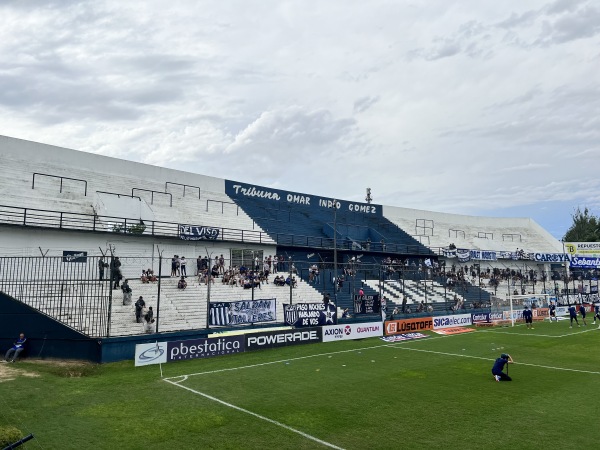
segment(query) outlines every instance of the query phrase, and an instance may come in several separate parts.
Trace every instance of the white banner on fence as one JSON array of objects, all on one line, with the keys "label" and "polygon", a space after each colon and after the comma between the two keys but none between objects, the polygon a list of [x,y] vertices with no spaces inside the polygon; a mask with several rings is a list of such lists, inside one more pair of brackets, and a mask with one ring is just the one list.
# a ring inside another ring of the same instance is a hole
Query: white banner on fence
[{"label": "white banner on fence", "polygon": [[155,343],[137,344],[135,348],[135,366],[141,366],[155,364],[167,363],[167,342],[153,342]]},{"label": "white banner on fence", "polygon": [[379,337],[383,336],[383,326],[382,322],[368,322],[370,323],[347,324],[324,326],[322,330],[322,338],[323,342],[329,342],[341,340],[349,340],[366,338],[371,337]]}]

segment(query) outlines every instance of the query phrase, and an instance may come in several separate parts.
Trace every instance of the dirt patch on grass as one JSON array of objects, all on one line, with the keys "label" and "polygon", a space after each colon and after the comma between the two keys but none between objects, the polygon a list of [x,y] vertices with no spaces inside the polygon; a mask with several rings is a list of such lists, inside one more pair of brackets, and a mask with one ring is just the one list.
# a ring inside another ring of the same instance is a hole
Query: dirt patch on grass
[{"label": "dirt patch on grass", "polygon": [[13,364],[7,363],[0,363],[0,383],[10,381],[22,376],[27,377],[37,377],[41,376],[38,373],[24,370],[14,366]]}]

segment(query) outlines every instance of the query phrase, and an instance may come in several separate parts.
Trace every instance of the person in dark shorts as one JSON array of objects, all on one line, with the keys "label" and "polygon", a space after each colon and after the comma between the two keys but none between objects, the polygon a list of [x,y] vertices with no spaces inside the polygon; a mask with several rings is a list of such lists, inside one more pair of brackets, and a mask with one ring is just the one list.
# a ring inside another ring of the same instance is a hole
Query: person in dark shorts
[{"label": "person in dark shorts", "polygon": [[570,328],[572,328],[573,320],[575,320],[577,324],[578,327],[580,327],[580,325],[577,318],[577,314],[576,307],[573,305],[571,305],[568,309],[570,316]]},{"label": "person in dark shorts", "polygon": [[512,381],[512,378],[508,376],[508,374],[503,372],[504,366],[510,363],[514,363],[512,357],[508,354],[503,353],[500,357],[496,359],[492,368],[492,373],[494,377],[495,381],[499,382],[502,381]]},{"label": "person in dark shorts", "polygon": [[581,315],[584,327],[585,326],[587,326],[586,319],[585,321],[586,314],[586,310],[584,305],[583,302],[582,302],[579,307],[579,311]]},{"label": "person in dark shorts", "polygon": [[550,303],[549,309],[550,321],[551,323],[553,320],[557,322],[558,320],[556,316],[556,306],[554,303]]},{"label": "person in dark shorts", "polygon": [[[594,307],[594,319],[593,323],[595,326],[597,318],[600,322],[600,303],[596,303]],[[600,326],[599,327],[600,329]]]},{"label": "person in dark shorts", "polygon": [[525,321],[527,329],[533,329],[532,319],[533,315],[531,310],[526,306],[523,312],[523,317]]}]

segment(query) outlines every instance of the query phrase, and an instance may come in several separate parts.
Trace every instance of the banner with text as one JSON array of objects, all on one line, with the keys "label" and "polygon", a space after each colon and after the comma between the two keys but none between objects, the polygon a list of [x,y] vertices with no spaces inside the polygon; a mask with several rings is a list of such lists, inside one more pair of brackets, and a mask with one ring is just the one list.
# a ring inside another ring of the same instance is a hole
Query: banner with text
[{"label": "banner with text", "polygon": [[600,257],[600,242],[566,242],[564,245],[567,253],[572,256],[578,255],[581,256]]},{"label": "banner with text", "polygon": [[245,334],[246,344],[246,351],[251,351],[269,348],[275,348],[295,345],[322,342],[322,331],[319,326],[314,328],[305,328],[301,330],[283,330]]},{"label": "banner with text", "polygon": [[296,327],[305,327],[331,325],[337,324],[337,308],[331,303],[326,304],[322,303],[297,303],[292,305],[286,304],[283,305],[284,309],[284,319],[286,324]]},{"label": "banner with text", "polygon": [[400,334],[410,332],[429,330],[433,330],[433,321],[432,317],[423,317],[421,318],[417,318],[400,320],[386,321],[385,324],[385,334],[388,335]]},{"label": "banner with text", "polygon": [[433,319],[433,328],[436,329],[465,326],[472,325],[472,314],[461,314],[459,315],[438,316]]},{"label": "banner with text", "polygon": [[371,323],[349,324],[344,325],[324,326],[323,329],[323,334],[322,338],[323,342],[330,342],[340,340],[352,340],[373,337],[379,337],[383,336],[383,326],[382,322],[369,322]]},{"label": "banner with text", "polygon": [[374,295],[361,295],[363,296],[355,295],[354,298],[354,315],[367,314],[373,314],[381,312],[381,304],[378,293]]},{"label": "banner with text", "polygon": [[209,322],[211,326],[231,326],[249,324],[260,322],[271,322],[276,320],[276,299],[259,299],[257,300],[250,300],[230,302],[219,302],[211,303],[209,308],[210,320]]},{"label": "banner with text", "polygon": [[179,224],[179,238],[183,240],[215,240],[219,237],[220,229],[218,228],[204,226],[184,225]]}]

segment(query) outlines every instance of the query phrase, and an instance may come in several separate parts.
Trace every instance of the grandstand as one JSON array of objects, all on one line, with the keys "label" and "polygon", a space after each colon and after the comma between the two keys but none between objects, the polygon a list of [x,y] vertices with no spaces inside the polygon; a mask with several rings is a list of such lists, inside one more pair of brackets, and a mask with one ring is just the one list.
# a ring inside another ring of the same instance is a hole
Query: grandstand
[{"label": "grandstand", "polygon": [[[216,330],[207,323],[207,303],[276,298],[276,320],[256,323],[252,327],[281,326],[284,322],[284,303],[317,303],[328,293],[339,309],[352,308],[357,290],[362,287],[367,295],[379,295],[387,299],[387,313],[399,305],[404,294],[413,312],[421,301],[437,313],[448,314],[458,298],[465,308],[485,307],[514,293],[535,292],[570,293],[579,288],[568,284],[560,258],[562,245],[532,219],[479,217],[352,202],[313,194],[292,192],[148,165],[7,137],[0,137],[0,263],[0,288],[9,301],[26,305],[30,315],[38,314],[80,334],[82,339],[105,339],[106,349],[111,339],[129,337],[131,344],[149,340],[148,330],[134,320],[134,305],[123,305],[121,290],[112,288],[110,280],[99,280],[98,267],[100,256],[111,262],[118,256],[122,262],[122,275],[131,280],[134,300],[140,295],[155,309],[157,333],[208,335]],[[196,277],[196,258],[206,256],[212,261],[222,254],[227,266],[253,266],[258,259],[260,271],[265,258],[278,256],[280,272],[298,279],[295,289],[263,283],[253,290],[223,285],[219,274],[210,291]],[[173,254],[188,258],[188,288],[180,291],[170,273]],[[161,276],[156,284],[142,284],[139,280],[141,271],[149,268]],[[103,360],[131,357],[131,345],[128,351],[98,357]],[[460,273],[458,286],[449,286],[449,273]],[[16,332],[8,327],[0,339],[10,339]],[[24,326],[15,315],[5,319],[15,320],[14,329]],[[311,275],[313,265],[319,268],[318,280]],[[553,262],[537,255],[556,255]],[[391,276],[385,267],[396,267]],[[367,316],[345,320],[369,320]]]}]

